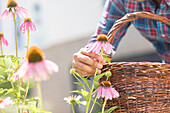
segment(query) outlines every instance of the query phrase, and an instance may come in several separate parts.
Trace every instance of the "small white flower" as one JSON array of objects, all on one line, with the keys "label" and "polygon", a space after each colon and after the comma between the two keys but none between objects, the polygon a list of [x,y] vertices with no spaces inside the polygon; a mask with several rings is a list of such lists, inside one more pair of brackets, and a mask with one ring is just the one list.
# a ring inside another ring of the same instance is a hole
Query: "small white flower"
[{"label": "small white flower", "polygon": [[79,94],[78,96],[74,95],[75,96],[71,95],[73,96],[65,97],[64,99],[67,103],[72,104],[78,103],[77,104],[81,103],[80,100],[82,98]]}]

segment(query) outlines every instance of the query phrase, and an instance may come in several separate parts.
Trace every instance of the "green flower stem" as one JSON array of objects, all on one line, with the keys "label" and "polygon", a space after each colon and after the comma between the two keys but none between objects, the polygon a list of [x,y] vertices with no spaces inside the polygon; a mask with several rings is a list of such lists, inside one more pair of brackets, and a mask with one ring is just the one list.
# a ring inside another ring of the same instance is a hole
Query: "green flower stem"
[{"label": "green flower stem", "polygon": [[39,99],[39,108],[42,109],[42,101],[41,88],[40,82],[37,82],[37,87]]},{"label": "green flower stem", "polygon": [[17,31],[16,20],[15,13],[13,13],[14,22],[15,30],[15,37],[16,49],[16,56],[18,59],[18,51],[17,38]]},{"label": "green flower stem", "polygon": [[30,78],[28,78],[26,91],[24,99],[24,104],[26,104],[26,100],[29,88],[29,84]]},{"label": "green flower stem", "polygon": [[28,30],[28,35],[27,46],[26,47],[28,52],[29,44],[29,28]]},{"label": "green flower stem", "polygon": [[[79,74],[78,73],[74,73],[73,72],[74,77],[81,83],[83,83],[81,81],[77,76],[79,76]],[[86,90],[84,86],[82,86],[84,90]],[[76,74],[78,75],[76,76],[75,74]]]},{"label": "green flower stem", "polygon": [[2,111],[0,112],[5,113],[5,110],[3,109],[0,110]]},{"label": "green flower stem", "polygon": [[3,55],[2,43],[1,38],[0,41],[1,49],[2,57]]},{"label": "green flower stem", "polygon": [[72,103],[72,110],[73,112],[71,113],[75,113],[75,110],[74,103]]},{"label": "green flower stem", "polygon": [[102,109],[102,113],[104,113],[104,110],[107,100],[105,97],[105,101],[104,101]]},{"label": "green flower stem", "polygon": [[[3,57],[3,55],[2,42],[0,38],[1,51],[2,55]],[[6,65],[4,57],[3,60],[5,67],[6,69]]]},{"label": "green flower stem", "polygon": [[[92,93],[94,88],[94,84],[93,82],[92,87],[90,91],[90,97],[88,103],[87,101],[86,109],[86,113],[88,113],[89,108],[91,99],[92,97]],[[94,78],[97,74],[98,69],[97,67],[94,75]]]},{"label": "green flower stem", "polygon": [[104,51],[102,46],[101,49],[100,55],[103,55],[103,51]]},{"label": "green flower stem", "polygon": [[97,99],[97,96],[96,96],[92,106],[90,112],[88,113],[91,113],[93,109]]},{"label": "green flower stem", "polygon": [[14,91],[14,86],[12,82],[12,80],[10,80],[11,85]]},{"label": "green flower stem", "polygon": [[20,113],[20,83],[20,79],[18,77],[18,87],[17,85],[18,89],[18,93],[19,93],[17,96],[18,104],[18,113]]}]

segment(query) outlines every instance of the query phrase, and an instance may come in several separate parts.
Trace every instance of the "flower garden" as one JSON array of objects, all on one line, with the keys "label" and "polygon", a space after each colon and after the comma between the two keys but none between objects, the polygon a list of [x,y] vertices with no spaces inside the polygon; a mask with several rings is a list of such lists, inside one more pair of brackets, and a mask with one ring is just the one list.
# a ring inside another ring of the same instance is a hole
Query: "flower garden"
[{"label": "flower garden", "polygon": [[[3,52],[3,46],[9,46],[9,42],[6,38],[4,33],[0,32],[1,58],[0,56],[1,65],[0,63],[1,69],[0,71],[1,75],[0,84],[8,84],[9,86],[8,88],[4,87],[1,87],[0,92],[0,108],[2,113],[7,113],[6,108],[12,109],[17,108],[17,113],[46,113],[51,112],[43,109],[41,89],[41,81],[45,81],[48,80],[50,75],[59,71],[59,67],[53,62],[49,60],[45,59],[45,55],[43,51],[39,47],[35,46],[29,46],[30,32],[36,32],[37,30],[36,25],[32,22],[31,18],[24,18],[29,16],[30,12],[26,9],[22,7],[14,0],[8,0],[6,9],[0,14],[0,18],[2,22],[5,21],[8,16],[11,16],[11,21],[14,25],[14,29],[15,33],[14,35],[15,45],[15,55],[11,55]],[[83,89],[72,91],[79,94],[77,95],[73,95],[69,97],[65,97],[63,101],[66,100],[66,102],[72,105],[72,109],[73,113],[75,113],[75,104],[82,105],[86,107],[86,113],[91,113],[95,104],[99,104],[101,106],[96,100],[101,98],[99,97],[105,98],[102,111],[97,112],[100,113],[100,112],[105,113],[105,105],[108,99],[116,98],[119,97],[119,93],[113,88],[112,89],[111,82],[107,81],[111,73],[108,71],[99,75],[98,76],[96,72],[94,76],[94,81],[91,87],[87,78],[83,77],[79,74],[73,69],[69,70],[79,82],[74,83],[83,87],[81,88]],[[94,52],[101,55],[105,57],[108,62],[110,62],[110,57],[106,54],[114,54],[113,47],[107,41],[107,37],[104,35],[100,35],[97,39],[96,44],[88,44],[89,48],[88,52]],[[18,30],[27,36],[27,45],[25,45],[26,51],[26,55],[22,57],[19,56],[17,37],[17,30]],[[29,89],[33,87],[36,87],[38,97],[29,97],[28,99]],[[99,83],[99,79],[103,76],[107,76],[106,81]],[[107,110],[108,113],[112,112],[116,107],[115,106]],[[18,17],[23,19],[23,23],[21,22],[17,22],[16,19]],[[85,100],[84,102],[80,101],[82,95]],[[33,86],[32,85],[32,81],[36,83],[36,86]],[[20,25],[19,29],[16,28],[19,23]],[[90,92],[84,86],[87,85]],[[93,101],[92,107],[90,107],[90,103]]]}]

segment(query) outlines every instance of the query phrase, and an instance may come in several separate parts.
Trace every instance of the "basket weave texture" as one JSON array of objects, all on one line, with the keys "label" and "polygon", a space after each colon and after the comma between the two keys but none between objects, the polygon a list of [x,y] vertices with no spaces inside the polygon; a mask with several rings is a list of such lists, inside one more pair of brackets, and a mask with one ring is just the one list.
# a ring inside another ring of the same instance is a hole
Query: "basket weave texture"
[{"label": "basket weave texture", "polygon": [[[169,113],[170,111],[170,64],[155,63],[147,62],[122,62],[118,63],[114,63],[106,64],[103,69],[102,71],[104,72],[110,70],[112,74],[112,76],[108,79],[111,83],[119,93],[120,97],[116,99],[110,100],[107,101],[106,108],[107,109],[113,106],[120,106],[114,111],[112,112],[117,113],[117,112],[126,113]],[[104,77],[100,80],[105,80],[106,78]]]},{"label": "basket weave texture", "polygon": [[[107,109],[114,106],[119,106],[119,108],[112,112],[131,113],[170,113],[170,64],[155,63],[147,62],[122,62],[118,63],[114,63],[106,64],[103,69],[102,71],[104,72],[108,70],[110,70],[112,74],[112,76],[108,79],[118,92],[119,92],[120,96],[118,99],[108,100],[106,104]],[[129,13],[120,19],[116,21],[110,30],[107,35],[108,37],[108,41],[112,44],[114,40],[114,36],[117,32],[123,26],[128,22],[138,19],[143,18],[153,19],[161,22],[169,26],[170,26],[170,19],[167,18],[162,16],[147,12],[137,12],[133,13]],[[100,80],[106,80],[105,76]]]}]

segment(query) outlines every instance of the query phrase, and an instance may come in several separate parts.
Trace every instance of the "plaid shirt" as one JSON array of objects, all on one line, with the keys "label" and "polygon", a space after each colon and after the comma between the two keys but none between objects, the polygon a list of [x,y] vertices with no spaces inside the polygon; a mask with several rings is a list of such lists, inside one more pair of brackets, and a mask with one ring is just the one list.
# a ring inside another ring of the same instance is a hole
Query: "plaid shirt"
[{"label": "plaid shirt", "polygon": [[[160,4],[160,8],[157,9],[155,13],[156,4],[151,0],[147,0],[142,2],[138,2],[135,0],[106,0],[106,3],[105,3],[103,15],[100,21],[99,22],[97,30],[90,41],[94,41],[94,37],[95,39],[98,34],[107,34],[114,23],[117,20],[123,17],[125,14],[130,13],[142,11],[144,11],[157,14],[168,18],[169,20],[170,18],[170,0],[162,0],[162,3]],[[170,63],[170,26],[167,25],[155,20],[145,18],[143,19],[138,19],[128,23],[121,28],[120,29],[113,38],[113,45],[115,48],[116,49],[120,41],[125,34],[130,24],[133,24],[140,33],[153,44],[158,54],[161,58],[163,62]]]}]

